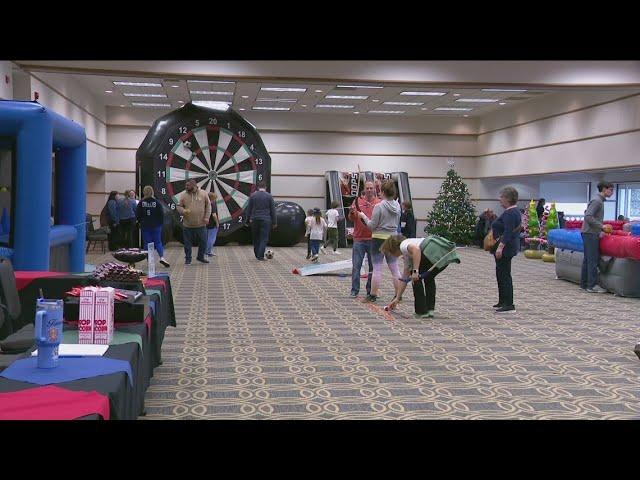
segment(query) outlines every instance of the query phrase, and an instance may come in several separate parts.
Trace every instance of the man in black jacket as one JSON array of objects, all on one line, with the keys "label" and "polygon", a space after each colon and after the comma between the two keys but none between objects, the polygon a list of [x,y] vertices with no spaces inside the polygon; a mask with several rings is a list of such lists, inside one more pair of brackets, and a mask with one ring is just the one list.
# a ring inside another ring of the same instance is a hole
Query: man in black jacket
[{"label": "man in black jacket", "polygon": [[254,249],[254,253],[257,259],[261,261],[265,260],[264,254],[269,238],[270,230],[277,228],[277,224],[275,208],[275,203],[271,194],[266,191],[266,183],[262,181],[258,183],[258,191],[254,192],[250,197],[245,213],[247,220],[251,226]]}]

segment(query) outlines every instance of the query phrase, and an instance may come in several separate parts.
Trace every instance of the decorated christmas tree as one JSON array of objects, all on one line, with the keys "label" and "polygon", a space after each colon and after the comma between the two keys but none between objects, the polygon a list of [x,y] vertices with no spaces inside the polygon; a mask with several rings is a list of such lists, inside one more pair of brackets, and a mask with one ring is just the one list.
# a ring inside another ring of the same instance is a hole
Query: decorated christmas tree
[{"label": "decorated christmas tree", "polygon": [[432,210],[428,215],[425,233],[438,235],[458,244],[469,244],[473,238],[476,220],[475,208],[470,199],[470,193],[466,184],[454,169],[450,169],[442,185]]}]

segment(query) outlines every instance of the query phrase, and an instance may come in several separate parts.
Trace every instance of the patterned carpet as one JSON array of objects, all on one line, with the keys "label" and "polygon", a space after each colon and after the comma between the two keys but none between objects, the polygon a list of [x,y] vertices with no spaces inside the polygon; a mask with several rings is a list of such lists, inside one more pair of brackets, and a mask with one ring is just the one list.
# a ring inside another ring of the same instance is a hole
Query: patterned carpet
[{"label": "patterned carpet", "polygon": [[[210,265],[184,265],[182,248],[175,243],[168,249],[178,328],[168,328],[163,349],[164,364],[157,369],[145,399],[149,419],[640,419],[640,362],[633,352],[640,328],[640,300],[582,292],[577,285],[555,279],[554,265],[518,256],[513,265],[517,314],[497,316],[491,307],[498,299],[493,260],[487,253],[475,248],[460,249],[461,265],[451,265],[439,277],[435,320],[413,319],[413,295],[409,288],[397,313],[389,314],[380,309],[393,295],[387,269],[379,307],[371,307],[349,298],[350,277],[333,276],[301,277],[290,273],[294,267],[305,265],[306,247],[275,248],[275,259],[264,263],[254,260],[251,246],[220,246]],[[89,254],[88,264],[108,260],[109,255]],[[349,258],[351,250],[343,250],[342,257],[321,257],[321,262]]]}]

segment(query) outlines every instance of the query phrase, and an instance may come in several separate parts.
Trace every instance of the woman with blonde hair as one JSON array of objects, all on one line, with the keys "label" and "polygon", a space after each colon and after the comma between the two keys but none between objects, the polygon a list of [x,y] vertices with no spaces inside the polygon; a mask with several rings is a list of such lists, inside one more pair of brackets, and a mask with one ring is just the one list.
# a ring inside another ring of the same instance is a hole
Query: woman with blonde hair
[{"label": "woman with blonde hair", "polygon": [[390,310],[395,308],[402,297],[408,282],[412,282],[414,297],[414,309],[416,318],[433,318],[435,313],[436,286],[435,277],[446,268],[449,263],[460,263],[455,250],[455,244],[441,237],[433,235],[422,238],[406,238],[400,234],[387,238],[380,247],[380,251],[385,255],[396,257],[404,256],[404,270],[398,293],[389,306]]},{"label": "woman with blonde hair", "polygon": [[164,214],[161,202],[154,197],[154,192],[152,186],[145,186],[143,190],[143,198],[138,204],[136,208],[136,216],[137,220],[140,224],[142,236],[142,245],[143,249],[147,249],[149,243],[153,243],[155,249],[158,253],[160,257],[160,263],[167,268],[171,265],[164,259],[164,249],[161,236],[164,219]]}]

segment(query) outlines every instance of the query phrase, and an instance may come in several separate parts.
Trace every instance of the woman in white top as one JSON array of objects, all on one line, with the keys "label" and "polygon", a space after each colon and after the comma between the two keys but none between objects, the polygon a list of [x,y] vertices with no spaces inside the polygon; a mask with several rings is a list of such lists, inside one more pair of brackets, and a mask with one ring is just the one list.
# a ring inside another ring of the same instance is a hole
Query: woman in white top
[{"label": "woman in white top", "polygon": [[320,209],[316,208],[313,211],[313,218],[308,223],[310,234],[311,252],[312,254],[311,261],[317,262],[319,249],[324,238],[327,227],[327,223],[322,217]]},{"label": "woman in white top", "polygon": [[436,291],[435,276],[445,269],[446,265],[440,268],[435,268],[427,274],[426,273],[433,265],[423,253],[421,245],[425,238],[413,238],[407,239],[401,235],[388,237],[379,249],[386,255],[391,255],[397,257],[404,256],[404,268],[403,277],[406,281],[401,281],[399,294],[393,300],[389,306],[391,310],[398,304],[406,288],[408,276],[413,285],[415,317],[420,318],[434,318]]}]

